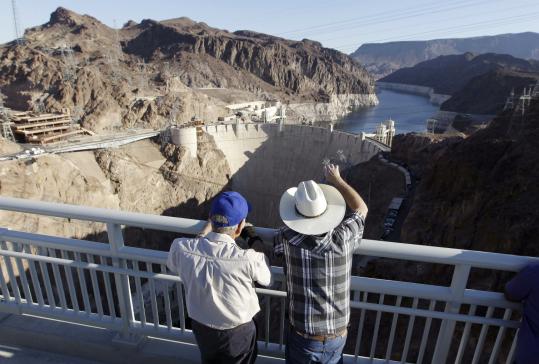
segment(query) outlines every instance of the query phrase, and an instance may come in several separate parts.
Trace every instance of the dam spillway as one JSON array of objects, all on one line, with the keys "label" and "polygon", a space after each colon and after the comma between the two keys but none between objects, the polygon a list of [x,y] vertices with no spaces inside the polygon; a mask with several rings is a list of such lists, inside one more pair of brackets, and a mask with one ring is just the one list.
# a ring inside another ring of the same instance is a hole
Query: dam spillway
[{"label": "dam spillway", "polygon": [[253,210],[249,217],[251,222],[264,226],[278,226],[280,222],[278,211],[280,196],[287,188],[295,186],[301,181],[310,179],[323,183],[323,174],[322,169],[324,160],[350,166],[367,161],[379,152],[389,150],[384,145],[360,136],[328,129],[303,125],[251,124],[227,125],[214,125],[202,127],[203,131],[212,136],[218,148],[224,153],[231,170],[231,188],[243,194],[252,205]]}]

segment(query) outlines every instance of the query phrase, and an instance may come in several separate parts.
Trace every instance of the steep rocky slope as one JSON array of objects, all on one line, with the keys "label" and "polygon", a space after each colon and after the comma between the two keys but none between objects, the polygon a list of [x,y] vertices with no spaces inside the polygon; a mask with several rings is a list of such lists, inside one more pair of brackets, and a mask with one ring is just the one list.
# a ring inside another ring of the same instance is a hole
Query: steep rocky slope
[{"label": "steep rocky slope", "polygon": [[429,87],[433,88],[436,93],[451,95],[460,90],[473,78],[496,70],[509,72],[512,71],[539,72],[539,61],[528,61],[503,54],[478,54],[467,53],[460,55],[456,55],[442,56],[428,61],[422,62],[413,67],[401,69],[379,80],[385,82],[411,84]]},{"label": "steep rocky slope", "polygon": [[280,99],[289,103],[328,102],[338,96],[360,95],[341,106],[344,110],[360,102],[376,103],[376,96],[366,99],[364,95],[373,95],[373,80],[363,68],[346,55],[308,40],[297,42],[262,34],[245,31],[231,33],[183,18],[159,22],[146,19],[139,24],[130,22],[118,30],[110,28],[90,16],[77,14],[63,8],[57,8],[47,24],[26,30],[23,44],[14,42],[0,46],[0,91],[7,95],[6,105],[16,109],[43,109],[53,111],[68,108],[84,126],[95,131],[111,128],[141,127],[159,127],[171,121],[183,122],[195,115],[211,121],[226,113],[223,102],[206,94],[196,88],[221,87],[248,91],[259,99],[273,100]]},{"label": "steep rocky slope", "polygon": [[454,39],[441,39],[422,41],[408,41],[365,44],[360,47],[350,55],[364,65],[377,78],[383,77],[401,68],[413,66],[421,62],[446,55],[462,54],[468,52],[479,54],[484,53],[495,53],[506,54],[525,59],[539,59],[539,34],[530,32],[523,33]]},{"label": "steep rocky slope", "polygon": [[490,126],[459,142],[449,143],[431,155],[416,191],[411,211],[403,226],[402,237],[405,242],[535,256],[539,255],[539,247],[534,240],[538,232],[539,214],[537,210],[539,195],[536,187],[539,182],[539,172],[535,166],[539,155],[539,102],[536,101],[523,117],[520,111],[503,113],[491,122]]},{"label": "steep rocky slope", "polygon": [[[228,185],[230,174],[230,169],[223,154],[216,146],[212,138],[206,134],[201,134],[198,141],[199,149],[196,157],[187,156],[185,148],[167,144],[162,152],[157,145],[149,141],[142,141],[118,148],[94,152],[83,152],[44,156],[23,161],[0,161],[0,195],[45,201],[117,209],[127,211],[201,219],[206,219],[208,211],[207,202]],[[3,224],[15,230],[36,232],[68,237],[106,239],[103,234],[104,225],[0,211]],[[164,244],[169,244],[170,240],[161,239],[163,235],[130,229],[127,240],[129,244],[162,249]],[[0,154],[17,146],[0,138]]]},{"label": "steep rocky slope", "polygon": [[539,67],[538,72],[534,73],[502,70],[494,70],[473,78],[463,87],[459,90],[453,93],[451,97],[440,106],[442,110],[466,113],[483,114],[495,114],[501,111],[509,94],[513,91],[519,96],[524,88],[528,88],[539,80]]}]

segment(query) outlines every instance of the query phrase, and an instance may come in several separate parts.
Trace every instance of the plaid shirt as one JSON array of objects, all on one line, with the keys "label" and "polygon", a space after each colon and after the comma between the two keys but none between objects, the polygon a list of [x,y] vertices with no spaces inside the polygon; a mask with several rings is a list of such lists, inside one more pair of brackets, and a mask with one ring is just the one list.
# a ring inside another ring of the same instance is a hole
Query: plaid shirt
[{"label": "plaid shirt", "polygon": [[274,245],[274,255],[279,256],[284,255],[285,259],[284,270],[286,276],[287,294],[289,309],[289,321],[295,329],[311,335],[327,335],[340,333],[347,327],[350,315],[350,283],[353,252],[359,244],[363,234],[365,218],[355,211],[347,215],[339,226],[323,235],[317,236],[304,235],[285,227],[281,228],[275,238]]}]

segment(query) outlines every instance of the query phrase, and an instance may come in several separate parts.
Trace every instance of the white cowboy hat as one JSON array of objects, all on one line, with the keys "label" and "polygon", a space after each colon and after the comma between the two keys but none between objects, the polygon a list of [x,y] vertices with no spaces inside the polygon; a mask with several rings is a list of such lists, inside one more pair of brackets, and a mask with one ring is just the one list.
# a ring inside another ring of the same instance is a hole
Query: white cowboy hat
[{"label": "white cowboy hat", "polygon": [[281,197],[279,209],[281,220],[291,229],[297,232],[308,235],[318,235],[328,232],[340,224],[344,217],[346,208],[346,204],[343,197],[335,187],[324,184],[318,184],[311,180],[298,183],[298,187],[289,188]]}]

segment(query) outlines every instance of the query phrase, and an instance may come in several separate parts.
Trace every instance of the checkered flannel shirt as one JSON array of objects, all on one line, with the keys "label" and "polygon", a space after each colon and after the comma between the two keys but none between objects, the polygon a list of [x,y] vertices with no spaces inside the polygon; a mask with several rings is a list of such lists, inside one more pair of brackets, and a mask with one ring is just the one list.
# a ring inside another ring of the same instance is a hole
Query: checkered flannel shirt
[{"label": "checkered flannel shirt", "polygon": [[286,276],[287,295],[290,324],[297,330],[312,335],[328,335],[341,333],[347,326],[350,316],[350,282],[353,253],[360,243],[364,229],[365,218],[356,212],[346,214],[343,221],[334,229],[323,235],[318,236],[304,235],[285,227],[281,228],[275,238],[274,245],[274,255],[285,257],[284,271]]}]

